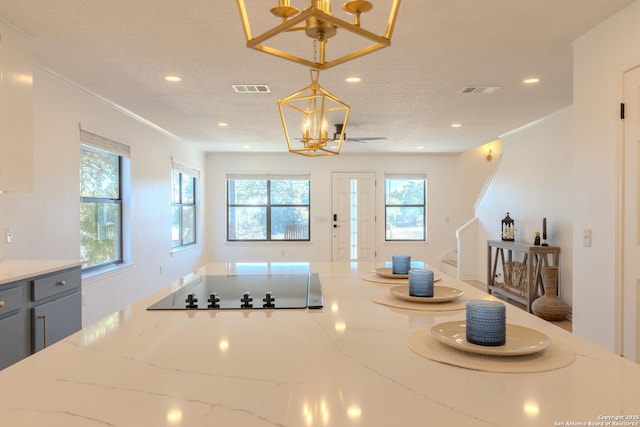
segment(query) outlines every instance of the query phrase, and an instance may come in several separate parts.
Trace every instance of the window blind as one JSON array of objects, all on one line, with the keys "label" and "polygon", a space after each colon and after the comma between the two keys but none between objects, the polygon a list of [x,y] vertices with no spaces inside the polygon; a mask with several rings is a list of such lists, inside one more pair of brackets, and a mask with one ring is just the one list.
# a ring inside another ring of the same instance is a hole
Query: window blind
[{"label": "window blind", "polygon": [[258,174],[236,173],[228,173],[225,177],[229,180],[310,180],[310,174]]},{"label": "window blind", "polygon": [[412,173],[404,173],[406,174],[398,173],[385,173],[385,179],[391,179],[414,180],[424,180],[428,179],[426,174]]},{"label": "window blind", "polygon": [[196,179],[200,179],[200,172],[199,170],[188,167],[180,163],[175,161],[172,158],[172,168],[177,171],[182,173],[196,178]]},{"label": "window blind", "polygon": [[81,142],[87,145],[113,153],[120,156],[130,158],[130,146],[121,143],[90,132],[80,128],[80,138]]}]

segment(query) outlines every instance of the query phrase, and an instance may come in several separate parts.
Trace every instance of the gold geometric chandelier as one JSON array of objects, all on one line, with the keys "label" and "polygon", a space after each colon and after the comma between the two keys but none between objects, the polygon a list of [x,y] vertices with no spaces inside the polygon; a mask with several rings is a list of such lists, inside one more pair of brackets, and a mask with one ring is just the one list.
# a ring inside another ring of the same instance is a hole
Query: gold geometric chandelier
[{"label": "gold geometric chandelier", "polygon": [[[361,14],[372,10],[373,6],[368,0],[349,0],[341,7],[346,14],[354,17],[352,22],[348,22],[332,13],[331,0],[306,0],[308,7],[302,11],[291,5],[291,0],[277,0],[278,5],[270,9],[270,13],[282,22],[254,37],[249,20],[245,0],[237,0],[239,10],[246,38],[246,46],[250,48],[286,59],[319,70],[324,70],[383,48],[390,46],[393,32],[401,0],[393,0],[386,24],[386,29],[383,35],[378,35],[361,27]],[[286,35],[301,32],[319,44],[319,57],[315,58],[304,57],[302,53],[295,51],[287,40],[282,40],[282,45],[277,42]],[[345,42],[336,42],[337,47],[347,46],[347,50],[340,51],[335,57],[330,57],[327,52],[327,42],[339,34],[340,30],[345,30],[343,35],[355,35],[364,45],[345,40]],[[264,22],[264,16],[262,15],[255,21]]]},{"label": "gold geometric chandelier", "polygon": [[[378,35],[361,27],[361,15],[372,10],[373,6],[368,0],[349,0],[341,6],[344,13],[353,17],[353,23],[332,14],[331,0],[300,0],[296,3],[307,3],[307,9],[301,10],[291,5],[292,0],[275,0],[278,5],[270,9],[270,14],[280,19],[280,23],[254,37],[252,33],[246,1],[262,3],[266,0],[237,0],[238,7],[246,38],[247,47],[306,66],[311,69],[311,84],[278,101],[278,105],[288,147],[290,152],[307,156],[326,156],[339,154],[345,135],[350,109],[348,105],[318,84],[319,72],[389,46],[400,6],[401,0],[393,0],[389,14],[386,18],[386,29],[383,35]],[[292,139],[297,132],[288,130],[287,124],[300,123],[299,137],[300,144],[293,146]],[[330,118],[334,124],[341,124],[340,128],[330,139],[328,128]],[[312,40],[313,50],[301,46],[299,34],[304,34],[303,40]],[[335,56],[329,55],[327,45],[329,39],[335,39]],[[265,22],[264,13],[255,20],[260,24]]]},{"label": "gold geometric chandelier", "polygon": [[[278,106],[288,146],[289,152],[310,157],[315,156],[326,156],[339,154],[344,138],[345,131],[351,107],[320,86],[318,82],[319,70],[310,70],[311,81],[310,85],[278,101]],[[292,136],[288,129],[287,123],[302,124],[299,131],[301,146],[296,147],[292,142]],[[335,123],[343,123],[342,130],[331,137],[329,131],[329,113]]]}]

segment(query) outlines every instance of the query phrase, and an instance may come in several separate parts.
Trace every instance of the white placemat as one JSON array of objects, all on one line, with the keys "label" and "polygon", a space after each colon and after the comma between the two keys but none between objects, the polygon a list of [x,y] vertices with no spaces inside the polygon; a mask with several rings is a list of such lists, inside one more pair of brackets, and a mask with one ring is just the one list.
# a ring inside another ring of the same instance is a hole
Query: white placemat
[{"label": "white placemat", "polygon": [[549,347],[537,353],[521,356],[494,356],[471,353],[454,348],[442,343],[430,334],[430,328],[423,328],[410,334],[408,340],[409,347],[419,355],[431,360],[451,365],[474,370],[501,373],[526,373],[543,372],[562,368],[572,363],[575,359],[575,351],[568,346],[560,342],[553,341]]},{"label": "white placemat", "polygon": [[361,273],[360,277],[364,280],[371,282],[382,284],[392,284],[397,285],[408,284],[408,279],[406,278],[397,279],[391,278],[386,278],[379,275],[374,271],[369,271]]}]

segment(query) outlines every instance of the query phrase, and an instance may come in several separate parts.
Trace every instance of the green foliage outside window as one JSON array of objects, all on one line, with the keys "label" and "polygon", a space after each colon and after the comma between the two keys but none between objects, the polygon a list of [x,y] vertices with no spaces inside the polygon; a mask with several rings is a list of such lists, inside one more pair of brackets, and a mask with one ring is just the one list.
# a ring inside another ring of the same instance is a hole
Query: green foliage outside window
[{"label": "green foliage outside window", "polygon": [[404,178],[389,178],[385,180],[385,214],[386,218],[385,237],[386,241],[395,240],[425,240],[425,230],[426,180],[422,179]]},{"label": "green foliage outside window", "polygon": [[227,238],[231,241],[243,240],[247,241],[264,240],[309,240],[309,214],[310,210],[309,189],[309,181],[300,179],[229,179],[227,183],[227,205],[228,217]]},{"label": "green foliage outside window", "polygon": [[120,156],[91,146],[82,145],[80,167],[81,199],[80,222],[80,256],[83,269],[87,269],[122,262],[122,216],[121,183],[121,161]]},{"label": "green foliage outside window", "polygon": [[187,174],[173,170],[172,173],[172,248],[196,244],[196,178]]}]

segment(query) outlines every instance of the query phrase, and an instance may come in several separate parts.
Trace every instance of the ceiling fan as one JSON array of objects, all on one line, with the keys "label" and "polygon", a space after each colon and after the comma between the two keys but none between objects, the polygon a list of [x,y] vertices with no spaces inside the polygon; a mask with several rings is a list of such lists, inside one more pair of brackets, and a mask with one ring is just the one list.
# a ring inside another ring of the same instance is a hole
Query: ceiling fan
[{"label": "ceiling fan", "polygon": [[[388,139],[385,137],[347,137],[346,132],[344,135],[344,142],[357,142],[362,143],[375,140],[381,140]],[[343,126],[342,122],[334,125],[335,127],[335,132],[333,136],[333,140],[337,140],[342,132]]]}]

